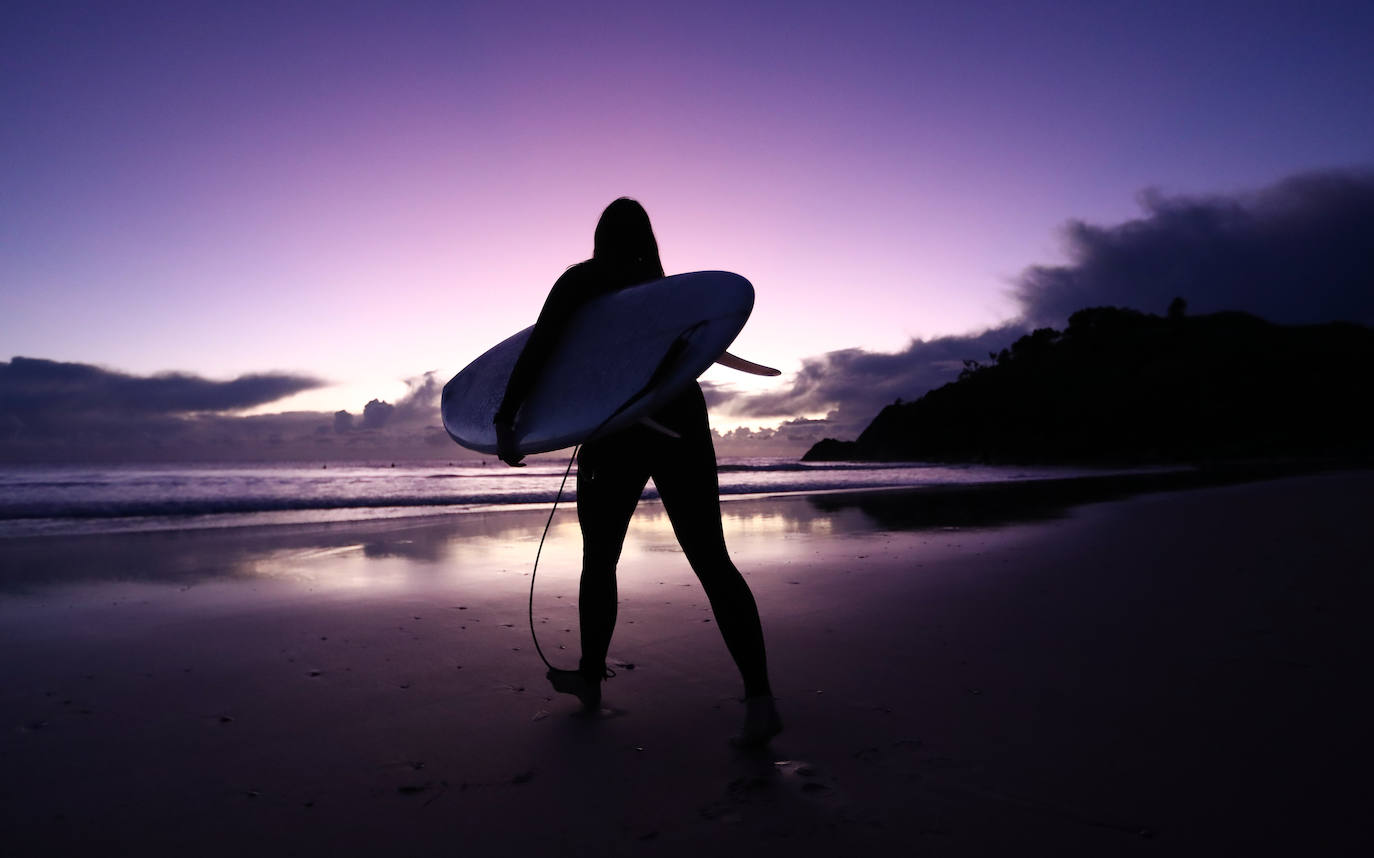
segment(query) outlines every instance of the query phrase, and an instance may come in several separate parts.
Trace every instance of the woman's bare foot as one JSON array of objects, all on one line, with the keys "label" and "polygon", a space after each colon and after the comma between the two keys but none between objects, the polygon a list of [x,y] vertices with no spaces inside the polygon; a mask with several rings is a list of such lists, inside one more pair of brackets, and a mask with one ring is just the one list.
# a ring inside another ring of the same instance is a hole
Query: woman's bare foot
[{"label": "woman's bare foot", "polygon": [[577,696],[585,711],[594,712],[599,711],[601,699],[601,677],[585,674],[580,671],[566,670],[551,668],[546,675],[557,692]]},{"label": "woman's bare foot", "polygon": [[782,731],[783,727],[773,696],[757,696],[745,698],[746,713],[744,725],[740,733],[732,741],[737,747],[756,748],[766,746],[771,739]]}]

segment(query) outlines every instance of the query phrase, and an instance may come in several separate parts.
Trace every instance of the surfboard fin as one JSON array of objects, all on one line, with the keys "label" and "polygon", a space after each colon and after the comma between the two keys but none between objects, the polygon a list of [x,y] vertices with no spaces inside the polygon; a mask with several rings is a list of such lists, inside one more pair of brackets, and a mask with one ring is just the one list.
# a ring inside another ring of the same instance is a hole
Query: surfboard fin
[{"label": "surfboard fin", "polygon": [[723,366],[748,373],[763,376],[780,376],[780,370],[745,360],[726,351],[714,362]]},{"label": "surfboard fin", "polygon": [[673,439],[681,439],[680,434],[668,428],[648,417],[640,418],[640,423],[653,430],[661,433]]}]

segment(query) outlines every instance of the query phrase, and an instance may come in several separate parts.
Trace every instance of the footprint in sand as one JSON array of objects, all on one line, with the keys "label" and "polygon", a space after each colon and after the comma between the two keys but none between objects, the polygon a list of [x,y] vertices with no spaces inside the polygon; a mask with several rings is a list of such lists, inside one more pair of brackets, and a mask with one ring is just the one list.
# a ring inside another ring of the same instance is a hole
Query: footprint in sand
[{"label": "footprint in sand", "polygon": [[836,779],[803,760],[779,760],[771,762],[758,761],[749,765],[750,773],[734,778],[727,784],[725,796],[700,808],[698,813],[704,820],[722,824],[733,824],[752,819],[784,818],[790,814],[799,814],[813,822],[843,814]]},{"label": "footprint in sand", "polygon": [[813,798],[828,797],[835,794],[834,777],[823,777],[815,767],[803,761],[782,760],[774,762],[773,766],[777,773],[776,781],[786,789],[793,790],[805,796]]}]

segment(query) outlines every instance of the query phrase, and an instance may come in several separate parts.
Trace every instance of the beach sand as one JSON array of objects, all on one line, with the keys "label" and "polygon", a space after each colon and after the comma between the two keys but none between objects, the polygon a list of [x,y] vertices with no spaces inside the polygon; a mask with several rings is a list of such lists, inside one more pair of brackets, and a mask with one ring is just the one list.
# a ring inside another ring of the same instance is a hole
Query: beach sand
[{"label": "beach sand", "polygon": [[[546,511],[528,510],[345,524],[0,541],[0,844],[5,855],[281,855],[850,855],[883,848],[930,855],[1339,854],[1369,840],[1366,800],[1370,578],[1374,473],[1346,472],[1132,496],[1071,506],[1029,494],[1022,503],[980,502],[978,493],[879,493],[737,500],[724,505],[728,542],[760,605],[785,731],[766,752],[740,752],[726,742],[743,717],[738,678],[659,506],[642,504],[621,565],[621,607],[603,713],[590,719],[548,688],[525,621],[530,568]],[[576,570],[580,547],[572,511],[559,511],[539,572],[535,614],[541,646],[556,665],[576,662]]]}]

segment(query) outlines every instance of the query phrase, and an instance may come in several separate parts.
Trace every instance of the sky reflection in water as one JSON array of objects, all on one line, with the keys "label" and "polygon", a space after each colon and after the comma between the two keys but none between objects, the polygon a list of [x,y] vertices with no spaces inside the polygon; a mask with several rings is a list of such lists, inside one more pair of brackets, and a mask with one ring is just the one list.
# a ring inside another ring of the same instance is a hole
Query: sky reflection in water
[{"label": "sky reflection in water", "polygon": [[[330,523],[0,540],[0,593],[17,596],[98,583],[192,586],[216,582],[273,583],[321,594],[357,595],[452,587],[457,593],[525,589],[548,513],[546,507],[454,515]],[[819,544],[883,533],[995,527],[1062,517],[1075,504],[1118,498],[1135,492],[1167,490],[1254,477],[1248,473],[1220,477],[1193,471],[888,492],[865,492],[740,499],[721,504],[726,541],[737,564],[746,572],[815,554]],[[642,502],[630,526],[620,564],[622,591],[632,590],[641,581],[666,575],[692,577],[660,503]],[[574,508],[559,508],[545,543],[538,576],[551,590],[575,594],[582,545]]]},{"label": "sky reflection in water", "polygon": [[[5,572],[0,578],[0,593],[18,596],[95,583],[132,583],[184,587],[218,581],[282,582],[324,591],[392,590],[440,585],[464,588],[488,583],[493,579],[528,576],[548,511],[533,509],[342,524],[89,535],[76,537],[0,540]],[[723,505],[723,524],[732,553],[760,562],[785,558],[801,539],[821,539],[871,529],[871,521],[858,509],[824,510],[802,498],[737,501]],[[686,566],[666,515],[659,503],[643,502],[632,521],[622,557],[622,570],[665,563]],[[582,545],[574,509],[559,509],[545,543],[539,574],[542,581],[575,584]]]}]

